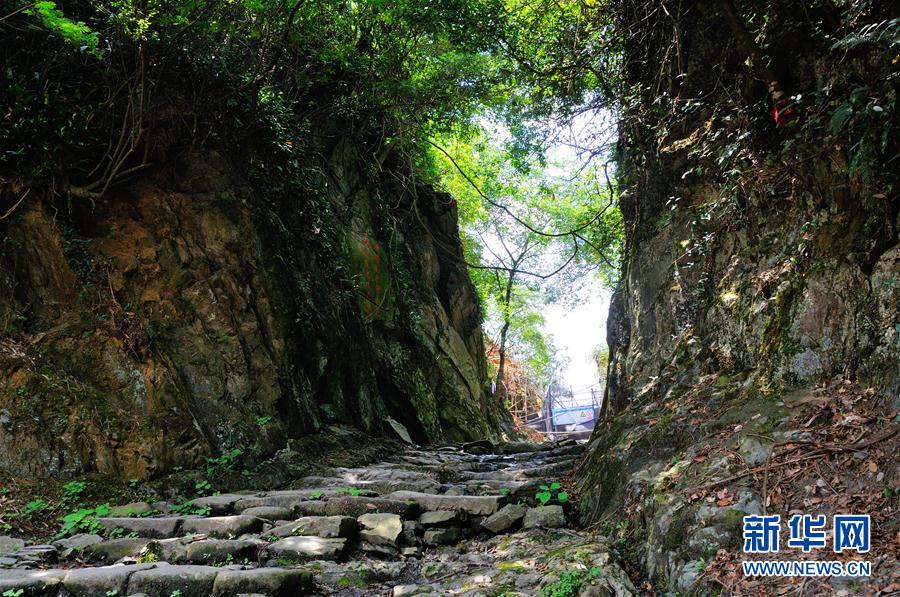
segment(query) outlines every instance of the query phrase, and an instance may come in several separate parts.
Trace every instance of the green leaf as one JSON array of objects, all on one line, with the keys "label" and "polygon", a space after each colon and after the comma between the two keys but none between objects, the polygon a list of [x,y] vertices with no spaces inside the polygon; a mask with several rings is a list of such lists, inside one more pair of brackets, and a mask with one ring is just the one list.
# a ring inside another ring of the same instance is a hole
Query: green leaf
[{"label": "green leaf", "polygon": [[561,484],[559,483],[552,483],[550,486],[550,490],[557,490],[561,488]]},{"label": "green leaf", "polygon": [[546,505],[550,501],[551,497],[551,493],[548,491],[546,492],[540,492],[536,494],[536,498],[542,505]]},{"label": "green leaf", "polygon": [[849,102],[845,102],[836,109],[832,116],[829,127],[833,135],[839,133],[853,113],[853,107]]},{"label": "green leaf", "polygon": [[557,496],[557,501],[562,504],[562,503],[566,503],[568,500],[568,496],[567,492],[560,492]]}]

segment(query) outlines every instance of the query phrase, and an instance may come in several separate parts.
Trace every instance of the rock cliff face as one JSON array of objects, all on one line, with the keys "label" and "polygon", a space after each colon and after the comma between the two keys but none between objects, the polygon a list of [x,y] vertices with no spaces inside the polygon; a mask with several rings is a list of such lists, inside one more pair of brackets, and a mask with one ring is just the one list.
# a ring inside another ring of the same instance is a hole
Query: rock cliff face
[{"label": "rock cliff face", "polygon": [[499,407],[484,394],[486,372],[478,302],[461,257],[453,199],[418,184],[400,185],[399,166],[387,160],[380,171],[356,152],[353,139],[339,138],[322,143],[310,159],[308,189],[299,196],[273,197],[252,179],[252,169],[237,157],[208,149],[185,152],[154,173],[114,188],[94,204],[85,200],[59,201],[34,189],[13,215],[0,224],[0,466],[10,473],[29,476],[72,476],[91,471],[128,478],[145,478],[233,450],[256,462],[283,446],[288,438],[309,434],[327,423],[347,422],[369,433],[383,434],[387,416],[401,421],[418,443],[497,437],[502,424]]},{"label": "rock cliff face", "polygon": [[[625,12],[625,23],[642,23],[627,47],[625,77],[639,94],[623,115],[620,132],[626,245],[623,273],[610,310],[608,338],[611,351],[606,424],[595,431],[590,453],[580,471],[584,518],[622,524],[635,545],[634,554],[655,580],[676,591],[689,590],[721,549],[739,550],[741,516],[775,508],[760,475],[747,474],[735,487],[712,484],[769,461],[776,446],[800,432],[792,415],[837,398],[838,379],[872,387],[858,403],[888,416],[900,403],[900,262],[896,185],[897,122],[894,90],[888,83],[893,54],[872,37],[856,43],[859,30],[885,17],[874,5],[861,9],[818,8],[805,16],[771,8],[765,17],[744,13],[767,63],[787,93],[777,120],[769,92],[721,9],[708,10],[690,2],[671,14],[637,4]],[[864,472],[877,496],[883,479]]]}]

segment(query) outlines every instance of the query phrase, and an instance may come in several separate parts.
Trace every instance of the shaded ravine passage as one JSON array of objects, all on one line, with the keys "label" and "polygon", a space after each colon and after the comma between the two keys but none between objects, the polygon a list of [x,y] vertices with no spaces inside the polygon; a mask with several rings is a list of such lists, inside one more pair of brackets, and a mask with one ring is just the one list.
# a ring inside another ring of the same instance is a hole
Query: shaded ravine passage
[{"label": "shaded ravine passage", "polygon": [[167,503],[125,505],[99,521],[107,536],[82,534],[49,545],[24,547],[2,556],[0,591],[24,589],[24,595],[135,595],[162,596],[343,594],[348,595],[535,595],[566,583],[574,588],[573,594],[633,595],[633,584],[611,556],[607,541],[567,527],[570,502],[558,499],[558,489],[546,507],[532,507],[541,487],[564,478],[580,458],[584,447],[569,441],[539,444],[516,442],[494,446],[487,442],[431,449],[409,449],[394,460],[358,468],[335,468],[322,475],[305,477],[294,483],[294,489],[263,492],[244,491],[193,500],[194,514],[178,514]]}]

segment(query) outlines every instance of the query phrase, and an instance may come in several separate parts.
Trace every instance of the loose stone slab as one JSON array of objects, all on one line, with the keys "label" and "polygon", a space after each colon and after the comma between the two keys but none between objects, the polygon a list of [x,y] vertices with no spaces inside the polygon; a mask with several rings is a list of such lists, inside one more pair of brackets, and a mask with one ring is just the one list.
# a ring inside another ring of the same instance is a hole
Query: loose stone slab
[{"label": "loose stone slab", "polygon": [[149,563],[147,564],[116,565],[94,568],[73,569],[66,574],[63,580],[63,585],[71,597],[91,597],[110,594],[113,590],[117,594],[124,595],[129,577],[134,573],[141,570],[155,569],[156,564]]},{"label": "loose stone slab", "polygon": [[134,517],[154,512],[156,511],[148,502],[134,502],[125,505],[117,506],[111,508],[109,514],[110,517]]},{"label": "loose stone slab", "polygon": [[13,555],[21,560],[25,560],[43,563],[53,563],[57,562],[59,554],[57,548],[52,545],[45,545],[30,545],[21,549]]},{"label": "loose stone slab", "polygon": [[213,597],[232,597],[237,595],[260,594],[270,597],[292,597],[308,594],[313,586],[313,578],[310,572],[297,569],[260,568],[256,569],[235,571],[225,569],[216,576],[212,592]]},{"label": "loose stone slab", "polygon": [[439,528],[429,529],[425,531],[423,538],[424,543],[431,545],[448,545],[453,544],[459,541],[461,536],[459,528],[453,527],[448,528]]},{"label": "loose stone slab", "polygon": [[278,559],[284,558],[289,562],[299,562],[316,559],[329,560],[338,560],[344,551],[346,540],[341,538],[324,539],[319,537],[301,536],[292,536],[278,541],[268,546],[269,552]]},{"label": "loose stone slab", "polygon": [[215,537],[233,537],[261,531],[263,524],[263,520],[252,516],[238,515],[229,516],[202,518],[184,518],[181,530],[185,533],[205,534]]},{"label": "loose stone slab", "polygon": [[510,529],[525,517],[528,508],[517,504],[508,504],[497,512],[480,523],[482,527],[495,534],[503,532]]},{"label": "loose stone slab", "polygon": [[324,501],[316,500],[299,502],[293,506],[293,516],[326,516],[326,504]]},{"label": "loose stone slab", "polygon": [[529,508],[525,515],[524,519],[523,528],[530,528],[541,527],[548,528],[556,528],[565,526],[565,516],[562,506],[556,505]]},{"label": "loose stone slab", "polygon": [[49,593],[52,588],[59,586],[66,574],[65,570],[5,570],[0,573],[0,593],[19,589],[23,589],[25,595]]},{"label": "loose stone slab", "polygon": [[161,595],[168,596],[174,592],[181,597],[208,597],[211,593],[216,576],[220,572],[219,568],[208,566],[185,565],[185,566],[160,565],[153,569],[137,571],[130,576],[128,583],[128,594],[144,593],[153,596]]},{"label": "loose stone slab", "polygon": [[135,556],[146,546],[152,541],[150,539],[142,538],[122,538],[99,542],[85,547],[82,552],[89,561],[112,563],[126,557]]},{"label": "loose stone slab", "polygon": [[337,497],[344,494],[333,488],[325,489],[297,489],[272,491],[249,496],[242,496],[233,506],[235,512],[242,513],[251,508],[266,507],[278,507],[293,510],[298,503],[311,500],[311,496],[322,494],[321,497]]},{"label": "loose stone slab", "polygon": [[240,540],[210,539],[191,542],[185,546],[187,561],[199,564],[217,564],[235,562],[241,562],[256,563],[261,542],[252,540]]},{"label": "loose stone slab", "polygon": [[428,511],[449,510],[461,510],[472,516],[489,516],[498,510],[503,496],[459,496],[437,495],[406,491],[397,491],[383,497],[388,500],[409,501],[416,503],[424,510]]},{"label": "loose stone slab", "polygon": [[351,517],[341,516],[329,516],[327,517],[303,517],[292,522],[275,527],[267,531],[266,536],[273,535],[277,537],[300,536],[315,536],[323,538],[352,538],[357,532],[357,520]]},{"label": "loose stone slab", "polygon": [[399,550],[397,546],[384,543],[374,543],[367,541],[360,541],[357,545],[358,550],[365,552],[370,556],[378,558],[393,559],[399,554]]},{"label": "loose stone slab", "polygon": [[192,505],[198,508],[204,508],[209,507],[211,514],[216,516],[229,514],[233,512],[236,502],[248,496],[237,494],[219,494],[221,495],[198,498],[191,501]]},{"label": "loose stone slab", "polygon": [[[364,514],[378,512],[396,514],[404,518],[408,518],[418,513],[418,507],[415,503],[401,498],[391,499],[387,497],[372,498],[359,496],[348,496],[337,498],[330,498],[325,505],[325,512],[329,515],[340,515],[358,517]],[[429,495],[427,494],[413,494],[413,492],[395,492],[392,496],[402,493],[410,493],[414,495]]]},{"label": "loose stone slab", "polygon": [[419,519],[419,523],[424,527],[437,527],[458,526],[462,521],[459,511],[430,511],[422,514]]},{"label": "loose stone slab", "polygon": [[403,530],[403,524],[399,515],[386,513],[364,514],[357,519],[360,525],[360,529],[359,533],[362,540],[375,545],[385,545],[396,547],[399,538]]},{"label": "loose stone slab", "polygon": [[21,539],[8,536],[0,536],[0,555],[11,554],[17,552],[25,546],[25,541]]},{"label": "loose stone slab", "polygon": [[59,550],[60,558],[66,558],[75,553],[79,552],[89,546],[103,541],[101,535],[80,533],[54,542],[53,545]]},{"label": "loose stone slab", "polygon": [[268,495],[262,496],[244,497],[234,504],[234,511],[242,513],[246,510],[253,508],[268,507],[274,507],[283,508],[292,511],[296,504],[307,499],[305,496],[293,495]]},{"label": "loose stone slab", "polygon": [[109,531],[119,528],[128,533],[136,533],[139,537],[156,538],[169,538],[177,536],[184,518],[178,517],[140,518],[118,517],[105,517],[97,519],[100,525],[105,529]]},{"label": "loose stone slab", "polygon": [[243,515],[252,516],[272,521],[278,520],[289,519],[293,516],[293,509],[291,508],[276,506],[259,506],[245,509],[242,512]]},{"label": "loose stone slab", "polygon": [[409,445],[415,445],[406,427],[402,424],[391,417],[385,419],[386,422],[398,437],[404,442]]}]

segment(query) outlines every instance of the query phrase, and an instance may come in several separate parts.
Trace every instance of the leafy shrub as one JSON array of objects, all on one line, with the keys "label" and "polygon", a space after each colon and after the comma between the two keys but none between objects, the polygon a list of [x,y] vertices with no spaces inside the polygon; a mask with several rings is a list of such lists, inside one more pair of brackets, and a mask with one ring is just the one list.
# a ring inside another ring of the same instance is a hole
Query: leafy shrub
[{"label": "leafy shrub", "polygon": [[92,508],[84,508],[76,510],[62,517],[62,525],[59,532],[54,536],[54,540],[74,534],[82,532],[87,533],[99,533],[104,529],[97,519],[109,515],[111,508],[108,503],[104,503]]},{"label": "leafy shrub", "polygon": [[78,502],[85,491],[86,485],[84,481],[75,480],[67,483],[63,486],[64,490],[64,494],[62,500],[62,505],[65,506],[72,505]]}]

